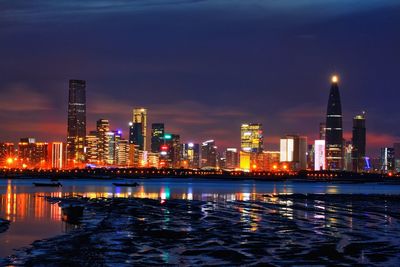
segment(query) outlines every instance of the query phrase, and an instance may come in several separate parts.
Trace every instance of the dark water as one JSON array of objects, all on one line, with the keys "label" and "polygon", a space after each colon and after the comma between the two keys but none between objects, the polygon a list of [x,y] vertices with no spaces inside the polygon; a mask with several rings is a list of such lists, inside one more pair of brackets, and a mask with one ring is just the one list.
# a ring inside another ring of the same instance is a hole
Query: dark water
[{"label": "dark water", "polygon": [[[0,257],[10,255],[14,249],[26,246],[37,240],[50,237],[64,233],[75,227],[61,221],[61,209],[56,205],[51,205],[41,196],[64,196],[72,194],[77,194],[93,198],[100,197],[131,197],[157,199],[164,203],[173,199],[211,201],[217,205],[220,210],[227,209],[232,213],[232,206],[238,217],[223,213],[228,216],[225,220],[238,223],[246,227],[246,232],[275,231],[284,233],[284,229],[274,230],[272,218],[265,218],[264,213],[276,215],[280,219],[294,223],[305,231],[309,231],[311,236],[322,234],[335,235],[341,235],[340,229],[353,224],[355,218],[360,211],[339,204],[327,205],[317,200],[312,202],[313,212],[307,212],[292,200],[266,199],[262,194],[292,194],[296,193],[307,194],[400,194],[400,189],[399,185],[311,183],[291,182],[270,182],[173,179],[151,179],[141,181],[138,188],[117,188],[113,186],[111,181],[85,180],[76,180],[62,181],[63,188],[40,188],[32,186],[33,180],[0,180],[0,217],[11,220],[11,225],[7,232],[0,234]],[[376,237],[380,236],[382,231],[388,235],[400,232],[398,228],[398,220],[382,208],[378,213],[367,213],[368,220],[357,221],[357,227],[362,227],[357,231],[362,232],[363,226],[372,226],[371,229],[378,229],[373,233]],[[268,203],[278,205],[274,208],[264,206]],[[376,205],[365,201],[365,205]],[[345,244],[347,239],[339,239]]]}]

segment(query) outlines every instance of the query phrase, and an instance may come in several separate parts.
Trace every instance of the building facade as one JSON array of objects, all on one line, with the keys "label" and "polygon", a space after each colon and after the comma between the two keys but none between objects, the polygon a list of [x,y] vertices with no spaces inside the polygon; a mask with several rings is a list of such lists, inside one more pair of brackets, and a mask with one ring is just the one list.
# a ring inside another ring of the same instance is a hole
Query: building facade
[{"label": "building facade", "polygon": [[366,146],[366,127],[365,112],[361,113],[363,114],[358,115],[353,118],[352,144],[353,148],[352,153],[352,168],[354,172],[359,172],[363,171],[365,166]]},{"label": "building facade", "polygon": [[247,123],[241,125],[241,150],[245,152],[256,153],[261,153],[263,150],[263,135],[262,124],[258,123],[253,123],[247,124]]},{"label": "building facade", "polygon": [[151,152],[154,153],[159,153],[160,151],[161,145],[163,145],[164,139],[163,139],[165,132],[165,128],[163,123],[154,123],[152,124],[151,139]]},{"label": "building facade", "polygon": [[141,137],[139,139],[143,140],[143,144],[139,144],[141,150],[146,151],[147,149],[147,109],[143,108],[134,108],[133,111],[133,118],[132,122],[134,125],[137,124],[141,124],[141,131],[139,135],[139,133],[137,134]]},{"label": "building facade", "polygon": [[106,119],[99,119],[96,124],[98,142],[97,149],[97,159],[100,165],[101,164],[106,164],[108,158],[109,152],[109,142],[107,138],[107,133],[110,132],[110,125],[108,120]]},{"label": "building facade", "polygon": [[328,102],[327,110],[326,123],[325,151],[326,161],[326,168],[329,170],[343,170],[343,139],[342,116],[341,102],[338,84],[338,77],[333,75],[332,80]]},{"label": "building facade", "polygon": [[86,133],[86,82],[83,80],[70,80],[69,83],[68,115],[67,136],[67,154],[68,164],[73,165],[76,163],[84,162],[85,160],[84,150]]},{"label": "building facade", "polygon": [[203,142],[201,146],[201,168],[216,168],[217,166],[217,147],[214,140],[208,140],[204,142]]}]

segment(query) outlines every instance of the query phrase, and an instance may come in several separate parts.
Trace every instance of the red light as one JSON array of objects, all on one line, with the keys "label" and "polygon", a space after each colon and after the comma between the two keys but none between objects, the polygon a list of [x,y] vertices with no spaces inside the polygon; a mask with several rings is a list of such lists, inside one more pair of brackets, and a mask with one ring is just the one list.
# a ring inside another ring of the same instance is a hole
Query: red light
[{"label": "red light", "polygon": [[168,150],[168,146],[167,145],[163,145],[162,147],[161,145],[161,150],[165,151]]}]

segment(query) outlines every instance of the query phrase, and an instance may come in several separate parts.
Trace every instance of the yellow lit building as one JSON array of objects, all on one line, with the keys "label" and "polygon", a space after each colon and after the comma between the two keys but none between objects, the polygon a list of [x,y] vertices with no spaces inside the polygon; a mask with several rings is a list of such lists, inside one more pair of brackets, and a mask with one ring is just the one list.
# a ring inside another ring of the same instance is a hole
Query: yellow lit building
[{"label": "yellow lit building", "polygon": [[263,137],[262,124],[258,123],[251,123],[249,124],[242,124],[241,127],[241,150],[245,152],[257,153],[261,153],[263,149]]},{"label": "yellow lit building", "polygon": [[143,145],[143,151],[146,151],[147,149],[147,138],[146,140],[147,134],[147,109],[143,108],[134,108],[133,111],[133,118],[132,122],[135,123],[141,123],[142,127]]}]

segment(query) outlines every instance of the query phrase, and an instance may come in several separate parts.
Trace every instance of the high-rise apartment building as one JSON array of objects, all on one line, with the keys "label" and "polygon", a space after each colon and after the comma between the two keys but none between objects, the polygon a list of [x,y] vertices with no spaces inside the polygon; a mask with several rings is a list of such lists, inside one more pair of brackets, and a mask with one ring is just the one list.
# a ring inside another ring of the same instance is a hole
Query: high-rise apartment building
[{"label": "high-rise apartment building", "polygon": [[326,158],[326,168],[330,170],[343,170],[343,139],[342,116],[341,102],[338,84],[338,76],[333,76],[331,80],[331,85],[328,103],[327,109],[326,126],[326,135],[325,142],[326,150],[325,154]]},{"label": "high-rise apartment building", "polygon": [[108,132],[110,132],[110,125],[108,120],[106,119],[99,119],[96,124],[98,142],[97,149],[97,159],[100,164],[105,164],[109,156],[109,141],[107,135]]},{"label": "high-rise apartment building", "polygon": [[99,155],[98,151],[99,145],[99,139],[97,133],[97,131],[93,131],[88,135],[86,137],[85,153],[86,155],[86,162],[92,164],[98,164],[99,162]]},{"label": "high-rise apartment building", "polygon": [[147,150],[147,109],[143,108],[137,108],[133,109],[133,118],[132,123],[135,124],[141,124],[141,131],[140,136],[141,134],[141,139],[143,139],[143,144],[142,144],[140,149],[144,151]]},{"label": "high-rise apartment building", "polygon": [[67,155],[68,163],[71,167],[76,163],[84,162],[85,158],[84,151],[86,132],[86,82],[83,80],[70,80],[69,83],[68,117],[67,136]]},{"label": "high-rise apartment building", "polygon": [[129,159],[129,151],[130,147],[129,142],[128,140],[120,139],[117,138],[116,158],[116,164],[119,166],[127,166],[130,164]]}]

